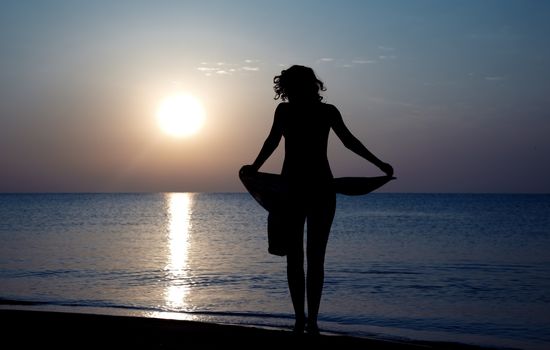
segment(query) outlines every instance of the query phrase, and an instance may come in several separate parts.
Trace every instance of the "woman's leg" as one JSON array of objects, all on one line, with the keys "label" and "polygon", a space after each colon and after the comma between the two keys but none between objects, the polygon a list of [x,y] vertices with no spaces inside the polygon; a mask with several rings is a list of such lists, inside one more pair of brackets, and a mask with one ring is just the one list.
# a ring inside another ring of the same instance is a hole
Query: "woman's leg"
[{"label": "woman's leg", "polygon": [[308,329],[313,333],[318,332],[317,321],[318,314],[324,282],[324,264],[326,248],[331,227],[335,213],[336,201],[334,193],[330,193],[325,196],[315,199],[308,214],[307,223],[307,291],[308,315]]},{"label": "woman's leg", "polygon": [[305,324],[304,306],[305,296],[305,285],[304,262],[303,240],[304,230],[305,216],[299,215],[288,219],[292,221],[289,227],[290,231],[289,240],[289,245],[287,255],[287,276],[288,284],[296,319],[295,332],[303,332]]}]

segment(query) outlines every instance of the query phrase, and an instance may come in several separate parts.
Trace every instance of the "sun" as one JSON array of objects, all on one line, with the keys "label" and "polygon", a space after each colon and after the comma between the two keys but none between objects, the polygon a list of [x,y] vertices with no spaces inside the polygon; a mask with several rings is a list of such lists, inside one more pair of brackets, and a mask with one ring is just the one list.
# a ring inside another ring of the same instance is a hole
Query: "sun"
[{"label": "sun", "polygon": [[183,137],[190,136],[198,132],[204,124],[205,116],[204,108],[199,100],[194,96],[187,94],[175,94],[165,98],[159,105],[156,116],[161,130],[167,134],[176,137]]}]

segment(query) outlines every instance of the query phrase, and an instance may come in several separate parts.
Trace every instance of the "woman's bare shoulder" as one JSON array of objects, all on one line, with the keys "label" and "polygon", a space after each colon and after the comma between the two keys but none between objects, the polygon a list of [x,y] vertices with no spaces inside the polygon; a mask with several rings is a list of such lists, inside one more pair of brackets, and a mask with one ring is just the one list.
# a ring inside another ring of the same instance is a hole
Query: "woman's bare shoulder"
[{"label": "woman's bare shoulder", "polygon": [[291,105],[290,104],[289,102],[281,102],[277,105],[277,109],[282,108],[287,108]]},{"label": "woman's bare shoulder", "polygon": [[278,104],[275,110],[275,114],[280,114],[284,113],[288,110],[290,106],[288,102],[282,102]]},{"label": "woman's bare shoulder", "polygon": [[322,103],[321,105],[327,110],[333,112],[338,112],[338,108],[335,105],[327,103]]},{"label": "woman's bare shoulder", "polygon": [[322,104],[323,111],[323,115],[324,114],[333,121],[336,119],[340,118],[341,116],[340,112],[337,107],[331,104],[325,103]]}]

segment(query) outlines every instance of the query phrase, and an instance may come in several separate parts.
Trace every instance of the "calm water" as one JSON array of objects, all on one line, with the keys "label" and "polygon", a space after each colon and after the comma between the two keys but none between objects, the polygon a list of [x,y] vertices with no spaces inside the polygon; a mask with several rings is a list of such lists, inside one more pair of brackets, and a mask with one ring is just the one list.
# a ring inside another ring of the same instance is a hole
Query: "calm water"
[{"label": "calm water", "polygon": [[[293,325],[291,305],[287,290],[284,259],[267,254],[266,214],[248,194],[176,194],[50,194],[0,195],[0,301],[6,307],[59,309],[109,313],[129,313],[150,316],[281,327]],[[321,307],[320,324],[323,330],[366,336],[456,341],[485,345],[537,349],[550,348],[550,195],[377,194],[359,197],[340,197],[327,253],[325,290]]]}]

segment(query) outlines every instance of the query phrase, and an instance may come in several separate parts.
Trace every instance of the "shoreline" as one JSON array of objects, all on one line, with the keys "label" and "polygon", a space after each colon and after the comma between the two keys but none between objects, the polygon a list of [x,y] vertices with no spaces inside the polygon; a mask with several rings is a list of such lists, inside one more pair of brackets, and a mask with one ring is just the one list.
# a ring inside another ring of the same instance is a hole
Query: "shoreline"
[{"label": "shoreline", "polygon": [[202,322],[130,316],[120,316],[50,311],[35,311],[10,309],[0,311],[3,326],[4,340],[7,344],[17,344],[19,349],[29,346],[64,348],[74,348],[82,345],[106,347],[118,346],[153,349],[165,349],[180,348],[190,343],[199,345],[220,344],[224,346],[280,346],[307,345],[332,346],[349,349],[400,349],[405,350],[428,349],[473,350],[491,349],[472,345],[444,342],[383,340],[342,335],[333,335],[323,334],[317,337],[308,335],[294,335],[291,331],[269,329],[250,326],[232,325]]}]

